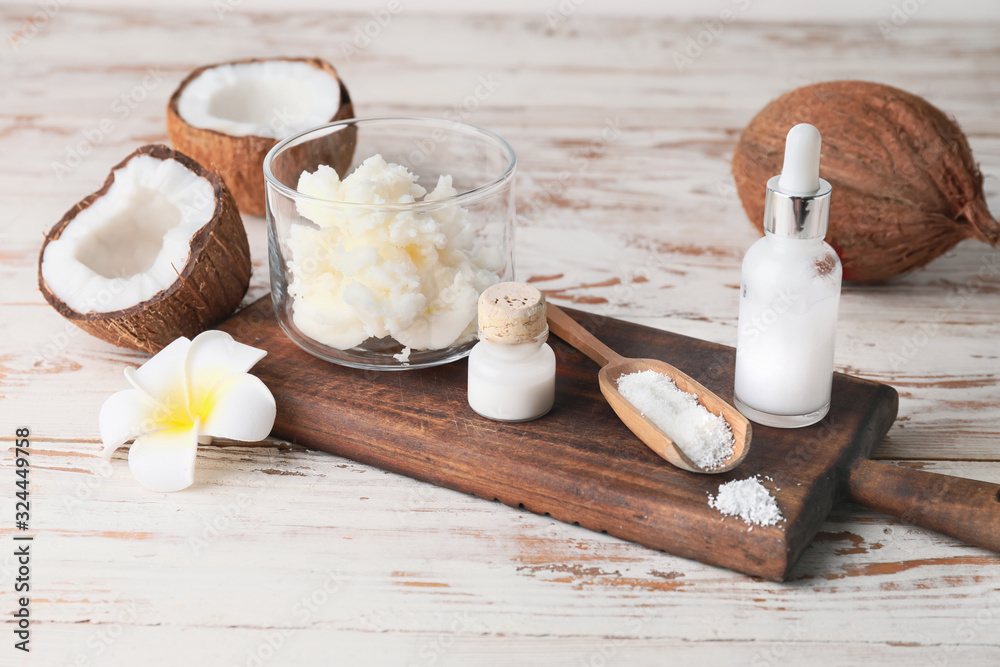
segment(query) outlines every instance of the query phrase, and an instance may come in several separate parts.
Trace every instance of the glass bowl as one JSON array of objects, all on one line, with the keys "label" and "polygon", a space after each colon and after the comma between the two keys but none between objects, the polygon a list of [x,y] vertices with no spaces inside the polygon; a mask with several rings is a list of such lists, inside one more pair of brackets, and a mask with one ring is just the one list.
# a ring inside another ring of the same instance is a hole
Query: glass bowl
[{"label": "glass bowl", "polygon": [[[484,129],[442,119],[410,117],[383,117],[345,120],[320,126],[287,138],[270,150],[262,164],[266,183],[271,293],[277,321],[291,340],[315,356],[341,365],[374,370],[411,369],[444,364],[466,356],[477,340],[477,303],[479,294],[493,283],[513,279],[513,249],[515,153],[506,140]],[[372,156],[405,168],[428,193],[422,197],[407,184],[379,185],[388,168]],[[320,165],[331,166],[342,180],[363,164],[363,177],[343,185]],[[441,176],[451,176],[451,187],[438,181]],[[372,203],[345,202],[340,199],[365,200]]]}]

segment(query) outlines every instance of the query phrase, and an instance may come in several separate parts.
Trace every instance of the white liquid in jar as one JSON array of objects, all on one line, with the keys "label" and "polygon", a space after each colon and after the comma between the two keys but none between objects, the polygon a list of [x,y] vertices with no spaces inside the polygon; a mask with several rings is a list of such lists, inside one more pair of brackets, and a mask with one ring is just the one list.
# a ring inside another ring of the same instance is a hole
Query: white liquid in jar
[{"label": "white liquid in jar", "polygon": [[469,357],[468,388],[468,401],[473,410],[485,417],[500,421],[526,421],[538,418],[549,412],[553,406],[555,394],[556,361],[553,350],[543,339],[538,341],[509,345],[482,340],[474,347]]}]

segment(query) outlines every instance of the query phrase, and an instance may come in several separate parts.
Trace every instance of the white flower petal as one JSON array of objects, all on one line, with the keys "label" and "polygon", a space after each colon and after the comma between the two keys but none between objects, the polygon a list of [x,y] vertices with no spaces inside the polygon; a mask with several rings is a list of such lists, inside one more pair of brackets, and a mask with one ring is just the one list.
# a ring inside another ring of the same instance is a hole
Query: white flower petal
[{"label": "white flower petal", "polygon": [[196,336],[188,349],[185,364],[189,401],[194,413],[199,413],[199,407],[223,377],[236,373],[245,373],[266,355],[266,351],[237,342],[228,333],[212,329]]},{"label": "white flower petal", "polygon": [[273,396],[264,383],[254,376],[244,373],[228,375],[220,381],[208,399],[209,410],[200,429],[200,434],[243,441],[260,441],[268,436],[273,426],[276,414],[276,406]]},{"label": "white flower petal", "polygon": [[138,437],[131,446],[129,452],[129,465],[134,476],[144,487],[157,492],[171,492],[186,488],[193,483],[199,424],[196,420],[192,425],[173,427]]},{"label": "white flower petal", "polygon": [[162,405],[164,409],[171,413],[177,422],[190,420],[188,408],[187,384],[185,373],[185,359],[192,342],[187,337],[179,337],[160,351],[137,369],[126,368],[125,376],[134,387],[143,392]]},{"label": "white flower petal", "polygon": [[99,426],[104,448],[104,457],[109,458],[116,449],[133,438],[162,429],[170,425],[166,423],[169,417],[160,406],[150,399],[145,393],[135,389],[130,389],[117,392],[108,398],[102,406],[99,416]]}]

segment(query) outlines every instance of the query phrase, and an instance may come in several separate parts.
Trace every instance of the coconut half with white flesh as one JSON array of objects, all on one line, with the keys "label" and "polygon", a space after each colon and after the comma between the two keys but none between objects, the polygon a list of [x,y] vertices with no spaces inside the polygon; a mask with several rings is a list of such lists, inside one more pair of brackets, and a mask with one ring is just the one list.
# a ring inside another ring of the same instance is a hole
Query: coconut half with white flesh
[{"label": "coconut half with white flesh", "polygon": [[265,213],[265,186],[262,167],[267,152],[282,139],[318,125],[353,117],[354,113],[348,92],[332,65],[318,58],[276,58],[240,60],[200,67],[187,76],[170,98],[167,109],[167,127],[170,139],[175,148],[219,173],[231,190],[241,212],[262,217]]},{"label": "coconut half with white flesh", "polygon": [[187,156],[160,144],[141,147],[114,168],[101,189],[76,204],[47,234],[39,259],[39,287],[46,300],[62,315],[92,335],[119,346],[156,352],[180,336],[193,337],[228,316],[237,308],[247,290],[252,269],[247,236],[233,197],[222,179]]}]

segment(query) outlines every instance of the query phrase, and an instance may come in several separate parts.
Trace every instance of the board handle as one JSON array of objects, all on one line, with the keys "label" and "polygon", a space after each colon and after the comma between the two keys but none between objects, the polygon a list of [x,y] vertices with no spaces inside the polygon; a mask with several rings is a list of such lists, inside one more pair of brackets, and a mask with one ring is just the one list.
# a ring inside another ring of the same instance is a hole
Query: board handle
[{"label": "board handle", "polygon": [[1000,553],[1000,485],[940,474],[926,472],[869,460],[861,459],[849,470],[848,485],[850,499],[859,504],[899,518],[906,522],[954,537],[976,546]]},{"label": "board handle", "polygon": [[582,352],[602,368],[611,362],[622,360],[621,356],[599,340],[586,329],[558,307],[550,303],[546,303],[546,311],[548,323],[551,332],[555,334],[576,349]]}]

